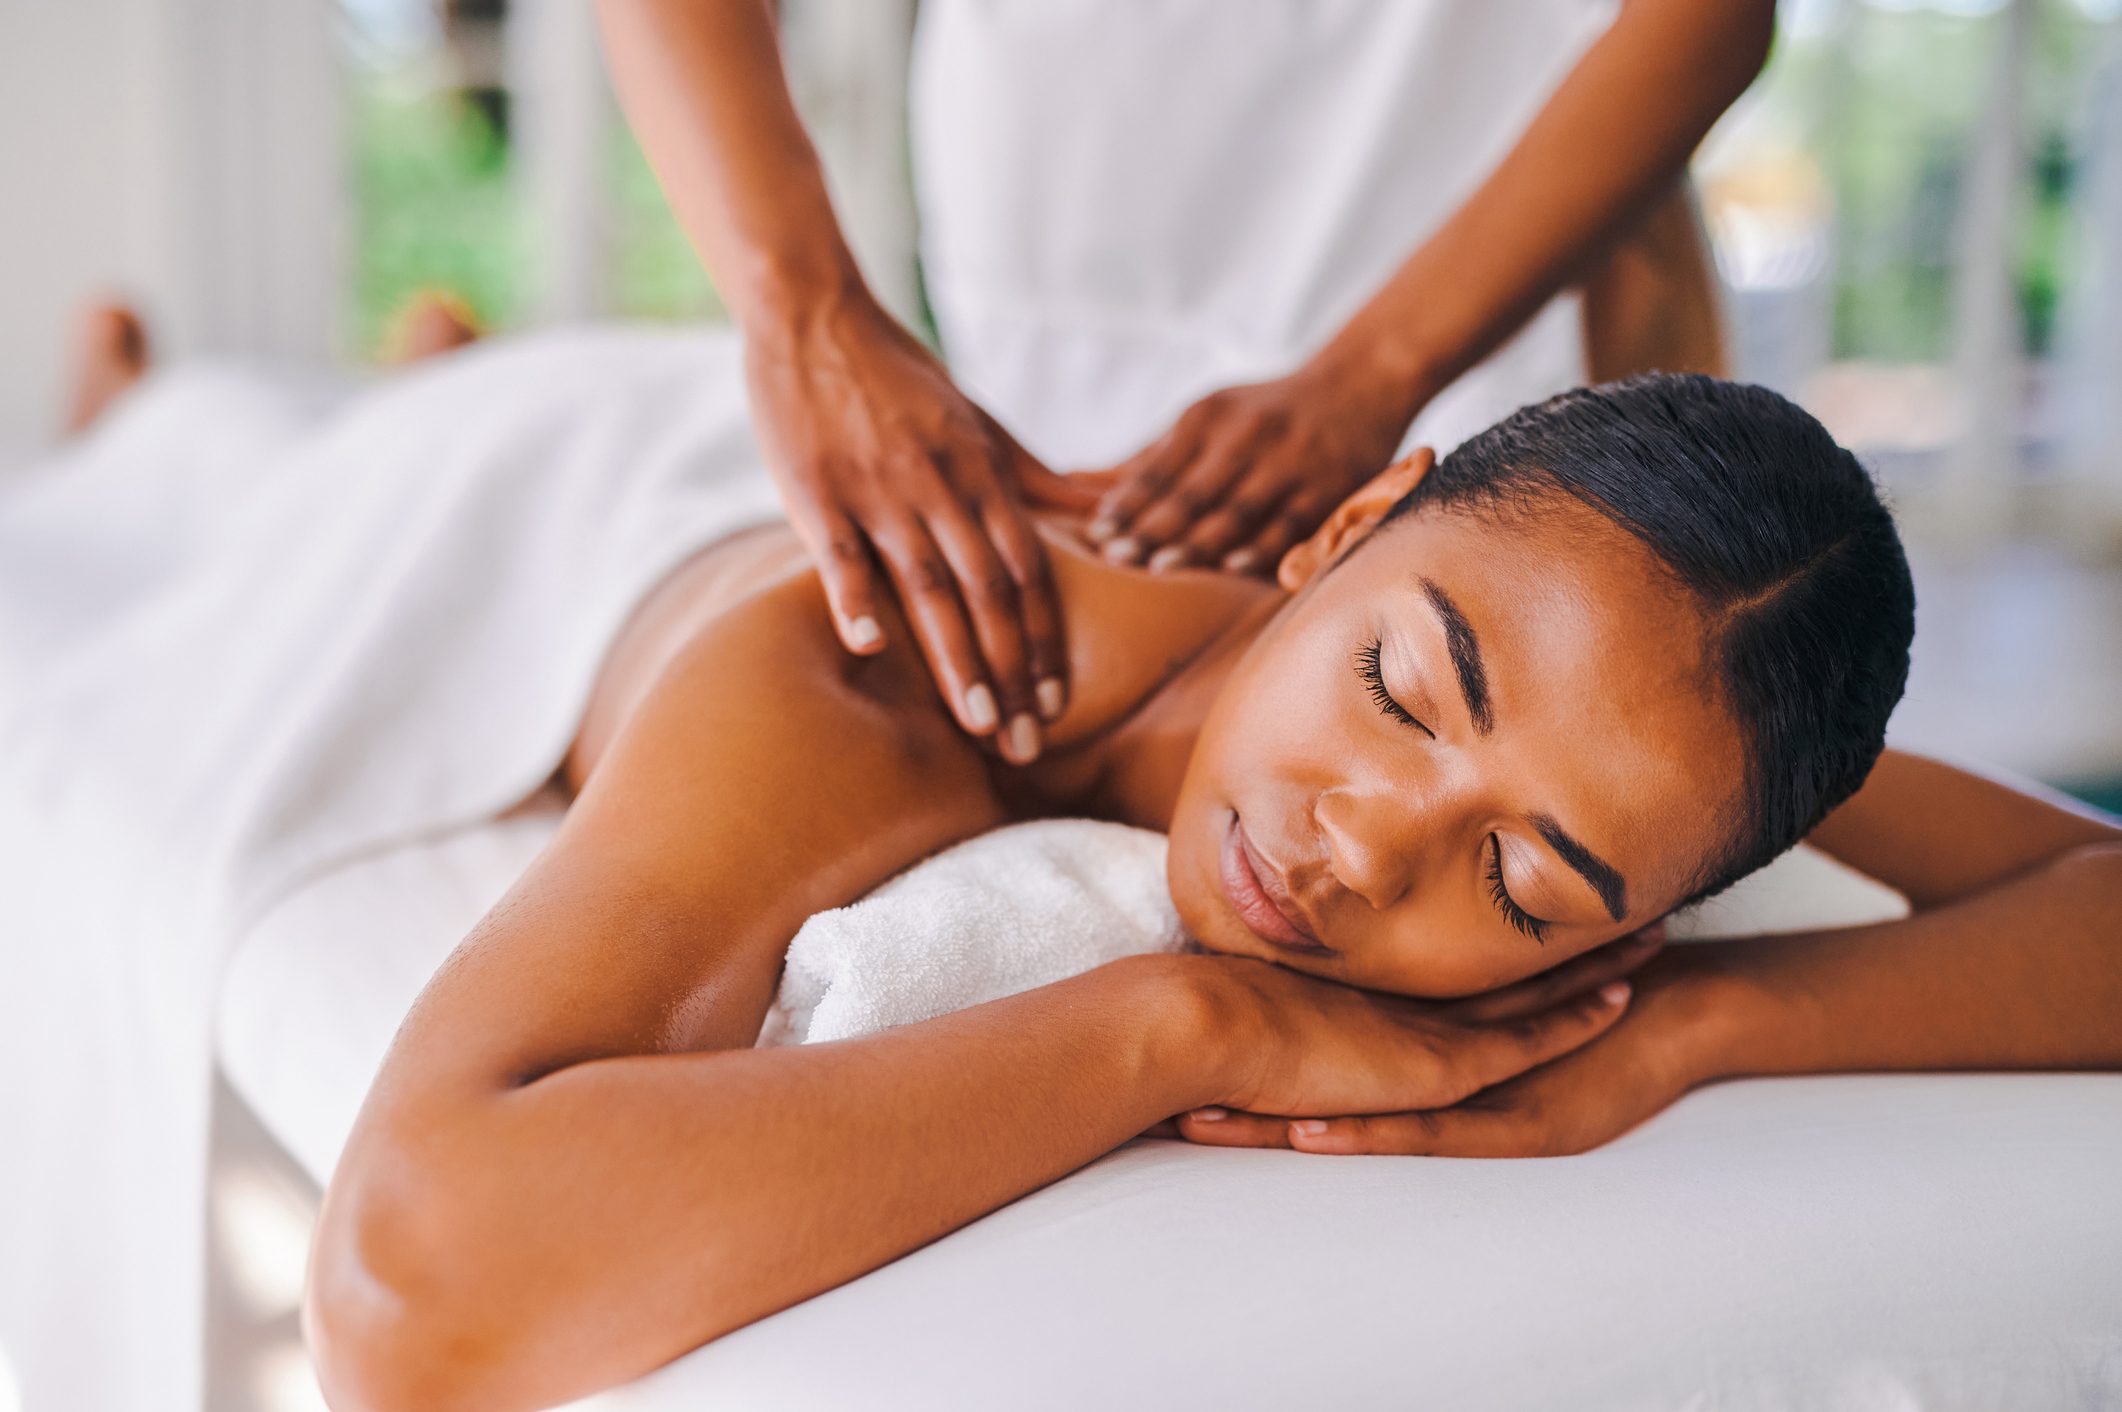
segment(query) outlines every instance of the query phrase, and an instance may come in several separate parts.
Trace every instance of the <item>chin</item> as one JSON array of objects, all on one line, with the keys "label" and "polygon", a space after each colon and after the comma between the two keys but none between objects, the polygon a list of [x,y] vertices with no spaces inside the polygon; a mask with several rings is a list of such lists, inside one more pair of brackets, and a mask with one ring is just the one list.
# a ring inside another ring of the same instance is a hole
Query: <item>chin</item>
[{"label": "chin", "polygon": [[1167,857],[1167,886],[1184,933],[1197,948],[1215,954],[1245,957],[1312,973],[1302,957],[1290,955],[1257,935],[1234,913],[1224,895],[1220,874],[1221,825],[1228,808],[1186,807],[1182,804],[1172,819]]},{"label": "chin", "polygon": [[1192,799],[1183,797],[1170,825],[1166,872],[1167,887],[1185,934],[1203,949],[1224,954],[1259,956],[1265,949],[1230,913],[1222,897],[1217,865],[1220,835],[1211,827],[1218,811],[1193,806]]}]

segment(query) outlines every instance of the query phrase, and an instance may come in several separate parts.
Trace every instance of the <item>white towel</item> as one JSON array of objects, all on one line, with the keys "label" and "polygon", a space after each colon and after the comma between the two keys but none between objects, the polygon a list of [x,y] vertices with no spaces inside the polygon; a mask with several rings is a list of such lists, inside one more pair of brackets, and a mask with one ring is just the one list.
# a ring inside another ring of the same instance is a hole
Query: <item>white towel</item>
[{"label": "white towel", "polygon": [[1081,819],[1055,819],[997,829],[947,849],[892,879],[852,905],[813,915],[791,942],[778,998],[758,1039],[761,1045],[825,1042],[908,1024],[1054,982],[1124,956],[1177,949],[1185,940],[1165,882],[1166,835],[1119,824]]}]

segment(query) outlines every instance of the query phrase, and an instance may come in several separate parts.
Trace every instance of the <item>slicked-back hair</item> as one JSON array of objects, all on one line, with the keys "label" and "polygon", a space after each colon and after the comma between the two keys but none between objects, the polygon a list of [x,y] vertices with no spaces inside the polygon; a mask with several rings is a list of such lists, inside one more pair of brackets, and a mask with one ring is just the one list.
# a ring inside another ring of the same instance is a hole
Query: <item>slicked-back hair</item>
[{"label": "slicked-back hair", "polygon": [[1870,474],[1812,415],[1768,389],[1695,375],[1652,374],[1562,394],[1521,410],[1455,448],[1382,518],[1378,528],[1429,507],[1536,513],[1541,498],[1560,492],[1576,497],[1642,541],[1700,603],[1710,627],[1707,661],[1741,730],[1745,757],[1737,813],[1726,840],[1703,860],[1689,903],[1720,890],[1786,851],[1861,785],[1884,748],[1886,723],[1905,686],[1914,621],[1914,588],[1900,540]]}]

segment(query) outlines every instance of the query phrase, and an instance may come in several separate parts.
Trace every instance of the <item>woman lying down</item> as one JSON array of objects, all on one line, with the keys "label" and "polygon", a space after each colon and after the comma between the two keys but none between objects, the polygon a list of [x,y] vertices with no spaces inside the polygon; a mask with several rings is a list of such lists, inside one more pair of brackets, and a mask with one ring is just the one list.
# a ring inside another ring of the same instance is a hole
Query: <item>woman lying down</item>
[{"label": "woman lying down", "polygon": [[[1014,767],[959,730],[896,616],[876,657],[843,651],[804,551],[780,524],[705,543],[638,604],[607,655],[561,772],[575,796],[554,842],[434,977],[395,1040],[325,1197],[306,1322],[325,1386],[338,1409],[534,1409],[627,1380],[717,1336],[876,1268],[1168,1121],[1199,1145],[1500,1157],[1577,1152],[1610,1140],[1698,1085],[1733,1076],[1865,1070],[2122,1067],[2122,829],[1881,743],[1906,671],[1914,598],[1900,543],[1866,473],[1809,415],[1768,391],[1695,377],[1658,376],[1566,394],[1518,413],[1444,457],[1402,461],[1354,494],[1265,581],[1111,567],[1059,518],[1043,523],[1069,625],[1072,695],[1033,766]],[[1195,949],[1126,959],[1040,989],[853,1041],[754,1049],[789,940],[810,914],[850,902],[930,853],[1001,824],[1080,815],[1168,831],[1170,894]],[[1659,921],[1804,841],[1901,891],[1914,908],[1905,921],[1659,951]]]}]

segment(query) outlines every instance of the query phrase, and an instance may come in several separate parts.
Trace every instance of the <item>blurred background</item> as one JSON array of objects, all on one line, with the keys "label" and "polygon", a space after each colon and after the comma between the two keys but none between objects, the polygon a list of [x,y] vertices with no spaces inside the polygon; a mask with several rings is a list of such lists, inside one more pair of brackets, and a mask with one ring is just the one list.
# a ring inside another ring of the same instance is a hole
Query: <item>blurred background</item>
[{"label": "blurred background", "polygon": [[[1886,480],[1911,542],[1920,600],[1915,674],[1895,731],[1905,743],[2006,766],[2122,810],[2122,0],[1784,0],[1770,66],[1697,155],[1695,178],[1725,290],[1735,370],[1811,407]],[[420,290],[454,292],[493,330],[588,318],[719,320],[723,313],[606,92],[588,0],[9,0],[0,18],[0,348],[0,476],[51,434],[68,313],[87,295],[117,293],[140,303],[164,356],[208,352],[367,365],[386,352],[392,313]],[[915,0],[783,0],[787,62],[857,253],[887,306],[926,332],[906,146],[903,82]],[[217,1407],[292,1410],[320,1405],[293,1337],[308,1196],[238,1167],[218,1182]]]}]

